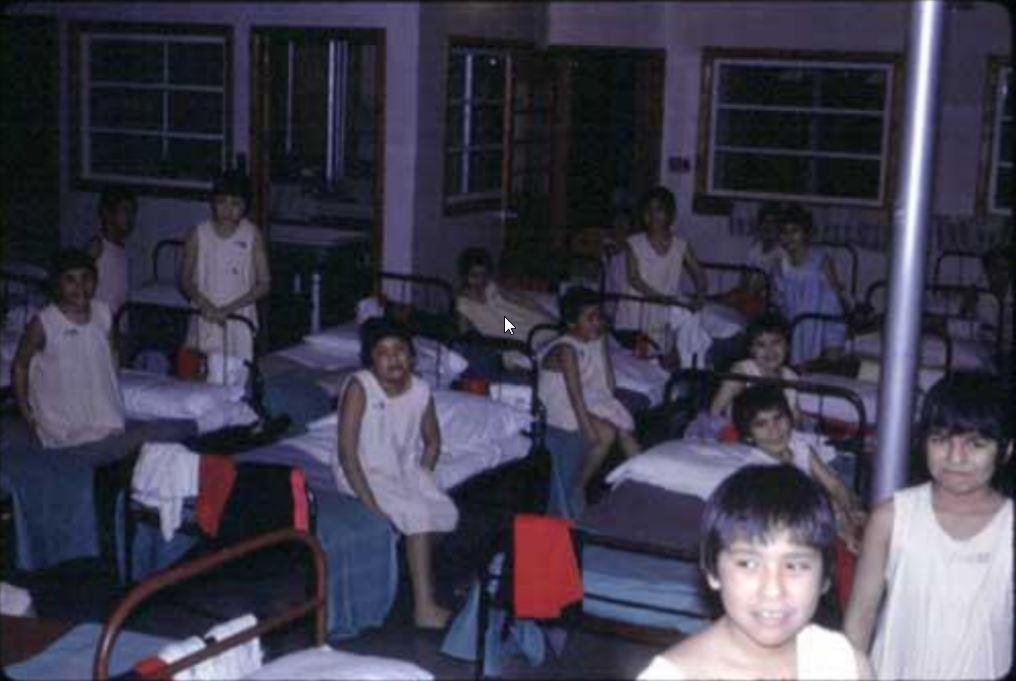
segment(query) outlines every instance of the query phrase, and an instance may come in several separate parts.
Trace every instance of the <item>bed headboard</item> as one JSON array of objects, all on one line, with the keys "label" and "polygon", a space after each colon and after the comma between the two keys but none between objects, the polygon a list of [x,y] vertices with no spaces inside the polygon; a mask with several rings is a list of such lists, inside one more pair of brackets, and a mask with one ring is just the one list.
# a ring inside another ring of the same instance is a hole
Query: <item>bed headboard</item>
[{"label": "bed headboard", "polygon": [[457,329],[455,313],[455,295],[453,287],[446,281],[438,277],[386,271],[379,271],[378,276],[378,291],[384,298],[386,307],[395,317],[408,323],[416,333],[445,342],[453,337]]},{"label": "bed headboard", "polygon": [[325,556],[317,540],[311,534],[289,529],[264,534],[233,545],[214,553],[159,573],[134,587],[120,602],[105,624],[96,649],[93,667],[94,678],[100,681],[108,680],[109,664],[116,640],[129,616],[155,594],[167,588],[206,573],[221,565],[239,560],[259,551],[287,543],[302,544],[309,552],[313,561],[315,580],[313,594],[305,600],[291,606],[281,613],[263,621],[252,627],[207,646],[168,665],[162,673],[168,678],[181,671],[266,633],[313,614],[314,618],[314,640],[316,646],[324,645],[326,629],[326,567]]},{"label": "bed headboard", "polygon": [[173,238],[161,240],[157,242],[152,252],[152,280],[157,281],[162,281],[160,274],[160,263],[167,252],[171,253],[172,263],[172,272],[170,279],[175,280],[182,261],[184,245],[184,241],[180,239]]},{"label": "bed headboard", "polygon": [[699,264],[706,273],[710,297],[715,297],[737,287],[741,282],[749,278],[754,278],[763,283],[762,295],[765,308],[768,309],[771,298],[771,279],[769,273],[761,268],[745,264],[709,261],[700,261]]},{"label": "bed headboard", "polygon": [[25,268],[14,268],[5,265],[0,270],[0,320],[5,328],[24,328],[34,312],[50,302],[49,279],[45,271]]},{"label": "bed headboard", "polygon": [[[973,285],[983,282],[982,255],[976,252],[946,249],[942,251],[936,258],[933,268],[932,283],[936,285],[946,284],[961,285]],[[952,264],[952,274],[947,282],[943,271],[949,272],[948,264]]]}]

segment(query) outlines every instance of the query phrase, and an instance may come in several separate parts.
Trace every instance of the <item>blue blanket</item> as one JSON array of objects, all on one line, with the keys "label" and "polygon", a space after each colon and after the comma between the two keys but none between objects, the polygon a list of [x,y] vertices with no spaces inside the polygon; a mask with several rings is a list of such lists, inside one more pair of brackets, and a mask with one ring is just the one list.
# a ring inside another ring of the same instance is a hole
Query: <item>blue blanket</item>
[{"label": "blue blanket", "polygon": [[68,448],[46,449],[40,447],[21,419],[10,418],[2,420],[3,436],[0,446],[0,489],[11,495],[15,523],[17,566],[25,570],[34,570],[48,567],[69,559],[98,556],[99,552],[98,524],[94,494],[94,473],[97,468],[117,461],[130,455],[145,441],[178,441],[194,435],[197,429],[192,421],[128,421],[125,433],[95,442]]}]

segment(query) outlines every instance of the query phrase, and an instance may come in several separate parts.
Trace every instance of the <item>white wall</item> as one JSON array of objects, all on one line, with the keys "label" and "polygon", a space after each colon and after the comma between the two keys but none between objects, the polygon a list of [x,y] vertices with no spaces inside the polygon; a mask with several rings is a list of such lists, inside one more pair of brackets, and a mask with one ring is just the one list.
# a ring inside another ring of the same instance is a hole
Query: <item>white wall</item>
[{"label": "white wall", "polygon": [[[377,3],[367,2],[335,3],[290,2],[282,3],[25,3],[9,8],[7,12],[55,16],[59,19],[62,71],[66,74],[68,22],[75,21],[101,21],[223,24],[233,26],[233,152],[250,154],[250,37],[252,27],[281,26],[385,29],[386,86],[383,229],[384,237],[382,260],[386,268],[408,270],[412,262],[417,134],[416,130],[419,5],[414,2]],[[208,215],[206,202],[140,196],[137,231],[129,247],[136,281],[148,275],[149,251],[159,239],[177,235]],[[68,96],[65,88],[61,88],[61,241],[66,245],[83,243],[93,231],[98,197],[95,193],[76,191],[71,185]]]}]

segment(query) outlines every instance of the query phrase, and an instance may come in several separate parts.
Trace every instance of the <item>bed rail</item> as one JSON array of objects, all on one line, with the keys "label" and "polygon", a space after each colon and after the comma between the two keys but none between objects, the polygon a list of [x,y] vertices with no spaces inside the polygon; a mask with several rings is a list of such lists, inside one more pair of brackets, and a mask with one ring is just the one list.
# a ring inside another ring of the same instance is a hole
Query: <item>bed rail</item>
[{"label": "bed rail", "polygon": [[[711,293],[708,297],[712,299],[718,299],[731,290],[739,287],[741,283],[750,279],[756,279],[762,282],[762,296],[765,310],[769,308],[771,301],[771,293],[772,287],[770,274],[763,269],[750,265],[734,263],[709,261],[700,261],[700,265],[706,273],[709,282],[711,272],[719,273],[712,280],[717,282],[716,289],[723,289]],[[721,276],[726,273],[738,274],[737,279],[728,286],[724,286],[724,282],[729,281]]]},{"label": "bed rail", "polygon": [[444,342],[450,340],[456,334],[455,295],[452,285],[440,277],[385,271],[379,271],[378,276],[378,290],[383,297],[386,309],[396,318],[415,327],[413,332]]},{"label": "bed rail", "polygon": [[830,241],[817,241],[812,244],[817,247],[821,247],[834,252],[831,255],[837,264],[841,264],[845,258],[848,263],[847,271],[848,277],[848,289],[852,298],[856,298],[859,280],[859,256],[857,250],[853,245],[849,243]]},{"label": "bed rail", "polygon": [[151,270],[153,281],[161,281],[159,270],[160,268],[161,257],[164,251],[170,250],[174,252],[174,279],[176,271],[179,271],[179,267],[185,242],[181,239],[175,238],[171,238],[158,241],[152,252]]},{"label": "bed rail", "polygon": [[[982,269],[982,255],[976,252],[945,249],[936,257],[933,268],[932,284],[937,285],[949,284],[963,286],[977,283],[981,279]],[[957,261],[955,267],[958,272],[958,281],[943,281],[943,265],[950,260]]]},{"label": "bed rail", "polygon": [[129,616],[156,593],[207,572],[218,566],[235,561],[262,550],[287,543],[302,544],[310,553],[314,564],[315,586],[311,597],[256,625],[205,647],[170,664],[162,672],[168,679],[179,671],[192,667],[225,651],[314,613],[314,644],[321,647],[325,642],[326,611],[325,576],[326,565],[324,553],[316,539],[308,533],[287,529],[265,534],[233,545],[211,554],[160,573],[136,586],[123,598],[105,624],[97,646],[93,666],[93,675],[99,681],[109,679],[109,663],[116,640]]}]

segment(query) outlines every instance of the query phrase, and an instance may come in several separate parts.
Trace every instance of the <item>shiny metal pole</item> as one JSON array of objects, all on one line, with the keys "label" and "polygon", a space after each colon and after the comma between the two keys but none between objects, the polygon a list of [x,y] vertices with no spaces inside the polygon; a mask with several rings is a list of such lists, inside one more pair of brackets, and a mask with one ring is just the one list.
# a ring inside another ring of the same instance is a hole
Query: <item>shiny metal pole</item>
[{"label": "shiny metal pole", "polygon": [[893,247],[888,280],[888,306],[885,321],[879,405],[877,448],[870,499],[875,503],[885,500],[906,481],[916,368],[919,351],[925,251],[931,208],[939,66],[944,31],[945,3],[941,0],[919,0],[911,5],[911,17],[908,37],[904,140],[893,226]]}]

